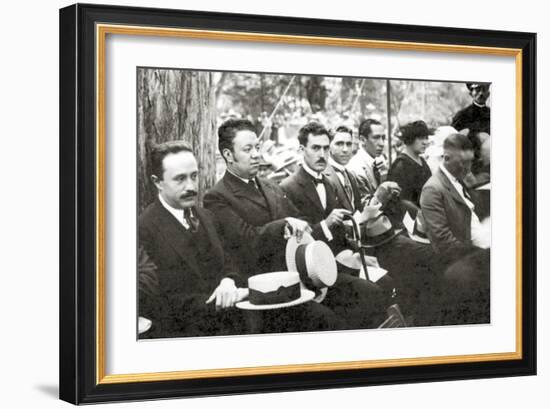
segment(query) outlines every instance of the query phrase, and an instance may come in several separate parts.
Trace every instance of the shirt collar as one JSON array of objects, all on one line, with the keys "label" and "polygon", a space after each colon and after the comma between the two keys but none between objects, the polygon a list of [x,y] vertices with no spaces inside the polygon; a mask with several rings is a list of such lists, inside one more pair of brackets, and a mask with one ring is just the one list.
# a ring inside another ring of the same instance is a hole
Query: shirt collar
[{"label": "shirt collar", "polygon": [[226,171],[235,177],[239,179],[245,183],[246,184],[248,184],[250,180],[251,179],[246,179],[241,177],[237,175],[233,172],[228,169],[226,169]]},{"label": "shirt collar", "polygon": [[344,172],[346,167],[338,163],[331,157],[329,157],[329,164],[339,171]]},{"label": "shirt collar", "polygon": [[158,196],[159,200],[165,209],[169,211],[177,220],[183,220],[184,216],[184,212],[183,209],[177,209],[169,205],[164,199],[160,193]]},{"label": "shirt collar", "polygon": [[356,155],[359,155],[359,158],[363,161],[371,168],[375,160],[363,147],[359,147],[361,148],[357,151]]},{"label": "shirt collar", "polygon": [[472,104],[480,108],[485,108],[486,106],[486,104],[480,105],[482,104],[479,104],[474,101],[471,101],[474,103]]},{"label": "shirt collar", "polygon": [[443,164],[440,164],[440,168],[441,170],[450,181],[455,184],[460,184],[457,178],[452,175],[445,167]]},{"label": "shirt collar", "polygon": [[315,179],[322,179],[322,173],[318,173],[311,169],[304,161],[302,165],[304,170],[311,176]]}]

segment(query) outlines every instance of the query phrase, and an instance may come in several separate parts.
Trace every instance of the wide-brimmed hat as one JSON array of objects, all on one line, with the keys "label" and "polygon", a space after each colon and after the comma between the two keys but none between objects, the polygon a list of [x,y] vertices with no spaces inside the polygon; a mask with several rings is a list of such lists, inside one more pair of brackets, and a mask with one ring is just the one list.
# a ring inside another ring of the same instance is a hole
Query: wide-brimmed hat
[{"label": "wide-brimmed hat", "polygon": [[402,232],[402,229],[394,229],[390,220],[384,213],[380,212],[377,216],[368,220],[364,223],[360,225],[362,246],[366,248],[373,248],[384,244],[391,240]]},{"label": "wide-brimmed hat", "polygon": [[430,240],[427,236],[424,218],[421,211],[419,210],[416,217],[414,224],[413,231],[409,233],[410,238],[417,242],[425,244],[430,244]]},{"label": "wide-brimmed hat", "polygon": [[237,303],[236,307],[247,310],[267,310],[294,306],[313,300],[315,293],[302,287],[300,278],[297,272],[282,271],[260,274],[252,276],[248,279],[249,296],[248,300]]},{"label": "wide-brimmed hat", "polygon": [[337,265],[333,253],[327,244],[321,241],[317,241],[308,233],[304,232],[299,244],[296,237],[292,236],[288,239],[285,252],[287,268],[290,271],[297,271],[302,279],[308,278],[314,286],[318,288],[329,287],[335,283],[337,276]]},{"label": "wide-brimmed hat", "polygon": [[354,252],[348,248],[339,253],[336,257],[339,272],[346,273],[364,279],[368,280],[375,283],[387,274],[388,271],[376,265],[368,265],[366,273],[361,260],[361,256],[359,252]]}]

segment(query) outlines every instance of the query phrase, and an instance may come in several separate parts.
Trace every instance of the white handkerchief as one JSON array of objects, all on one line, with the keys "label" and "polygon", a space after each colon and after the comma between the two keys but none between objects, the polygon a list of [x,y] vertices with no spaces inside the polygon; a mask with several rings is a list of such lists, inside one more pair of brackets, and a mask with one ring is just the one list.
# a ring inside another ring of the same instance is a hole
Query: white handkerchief
[{"label": "white handkerchief", "polygon": [[[375,283],[381,278],[386,275],[388,271],[382,268],[378,267],[369,267],[371,266],[367,267],[368,277],[369,280]],[[362,266],[359,276],[366,279],[366,275]]]},{"label": "white handkerchief", "polygon": [[407,210],[403,219],[403,223],[409,233],[409,234],[413,234],[414,228],[414,221],[409,214]]}]

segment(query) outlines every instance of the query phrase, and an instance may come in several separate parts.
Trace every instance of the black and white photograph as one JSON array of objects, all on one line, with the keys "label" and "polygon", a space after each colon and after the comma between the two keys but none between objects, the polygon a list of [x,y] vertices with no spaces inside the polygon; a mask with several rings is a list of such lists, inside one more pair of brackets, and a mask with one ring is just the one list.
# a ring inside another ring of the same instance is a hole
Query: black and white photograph
[{"label": "black and white photograph", "polygon": [[447,81],[255,72],[215,71],[183,67],[141,67],[136,68],[137,221],[137,303],[136,332],[139,340],[147,339],[362,330],[376,331],[426,327],[491,324],[491,83],[462,81],[453,77]]}]

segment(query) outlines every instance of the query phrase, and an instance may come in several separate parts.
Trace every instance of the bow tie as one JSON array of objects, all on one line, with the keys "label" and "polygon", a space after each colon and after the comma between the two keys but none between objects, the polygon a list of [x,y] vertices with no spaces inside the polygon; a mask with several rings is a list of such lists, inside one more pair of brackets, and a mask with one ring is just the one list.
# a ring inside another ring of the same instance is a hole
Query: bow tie
[{"label": "bow tie", "polygon": [[320,184],[323,184],[323,179],[322,177],[320,178],[313,178],[313,182],[316,186]]}]

